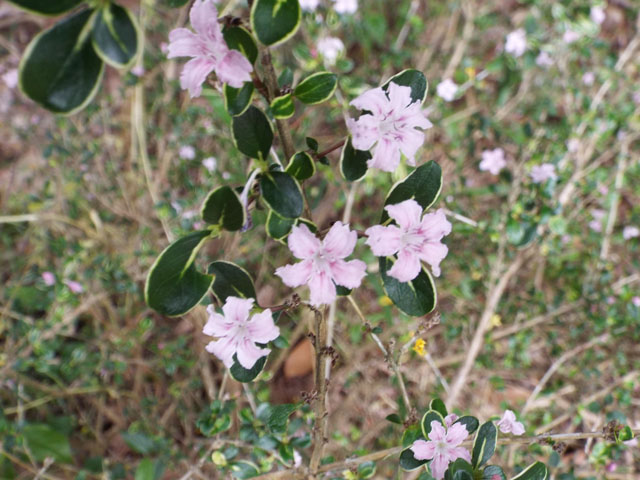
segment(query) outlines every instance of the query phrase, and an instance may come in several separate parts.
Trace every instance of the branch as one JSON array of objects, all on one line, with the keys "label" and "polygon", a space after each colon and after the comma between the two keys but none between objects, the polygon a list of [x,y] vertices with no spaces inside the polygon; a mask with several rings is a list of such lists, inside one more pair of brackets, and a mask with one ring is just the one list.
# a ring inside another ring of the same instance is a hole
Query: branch
[{"label": "branch", "polygon": [[324,313],[318,310],[314,309],[315,321],[315,346],[316,359],[315,370],[316,395],[314,407],[315,415],[315,421],[313,431],[313,438],[314,446],[311,457],[309,468],[313,478],[318,471],[318,469],[324,450],[326,431],[328,413],[326,409],[327,383],[326,374],[326,362],[323,361],[327,339],[327,328]]}]

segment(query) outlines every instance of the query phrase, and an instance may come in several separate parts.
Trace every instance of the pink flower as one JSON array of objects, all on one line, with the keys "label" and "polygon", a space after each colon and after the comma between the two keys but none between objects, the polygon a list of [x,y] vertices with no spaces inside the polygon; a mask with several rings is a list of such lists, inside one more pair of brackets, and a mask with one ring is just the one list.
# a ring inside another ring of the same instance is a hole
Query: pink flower
[{"label": "pink flower", "polygon": [[455,413],[450,413],[452,414],[447,415],[444,419],[445,424],[448,430],[459,418]]},{"label": "pink flower", "polygon": [[488,171],[494,175],[498,175],[501,170],[506,166],[506,162],[503,149],[498,148],[491,150],[486,150],[482,152],[482,160],[479,165],[479,169],[482,171]]},{"label": "pink flower", "polygon": [[624,239],[627,240],[638,237],[640,236],[640,230],[638,227],[634,226],[625,226],[622,234]]},{"label": "pink flower", "polygon": [[424,141],[424,134],[415,128],[427,129],[432,126],[431,122],[427,119],[422,111],[420,101],[411,102],[411,88],[398,85],[392,82],[389,86],[387,94],[381,87],[369,90],[352,101],[351,105],[362,110],[366,110],[371,113],[361,115],[358,120],[348,119],[347,125],[352,135],[353,146],[359,150],[368,150],[375,146],[372,159],[368,160],[367,165],[371,168],[376,168],[389,172],[394,171],[400,163],[401,153],[406,155],[408,165],[415,165],[415,154]]},{"label": "pink flower", "polygon": [[455,97],[458,90],[458,85],[450,79],[446,79],[438,84],[437,89],[437,95],[441,97],[444,100],[448,102],[453,101]]},{"label": "pink flower", "polygon": [[603,23],[606,18],[606,13],[603,7],[601,6],[592,6],[590,12],[590,17],[593,22],[599,25]]},{"label": "pink flower", "polygon": [[640,308],[640,296],[636,296],[632,297],[631,301],[634,306]]},{"label": "pink flower", "polygon": [[196,152],[193,146],[187,145],[182,145],[179,150],[179,154],[180,158],[188,160],[191,160],[195,158],[196,154]]},{"label": "pink flower", "polygon": [[344,50],[344,45],[342,41],[338,38],[334,37],[324,37],[318,41],[317,47],[318,51],[324,58],[328,64],[334,64],[336,60],[339,56]]},{"label": "pink flower", "polygon": [[258,359],[269,354],[271,349],[258,347],[256,343],[264,344],[277,338],[280,333],[278,327],[274,324],[271,311],[267,309],[260,313],[252,315],[249,320],[249,315],[254,303],[254,299],[244,299],[236,297],[228,297],[222,308],[224,315],[217,313],[211,304],[207,308],[209,318],[202,331],[205,335],[217,337],[218,341],[212,341],[205,347],[207,351],[217,356],[224,364],[228,368],[233,365],[233,357],[237,354],[237,360],[241,366],[247,369],[252,368]]},{"label": "pink flower", "polygon": [[551,179],[556,179],[557,177],[555,170],[555,165],[548,163],[544,163],[544,164],[533,166],[530,175],[534,183],[541,183]]},{"label": "pink flower", "polygon": [[599,209],[592,209],[591,214],[593,219],[589,223],[589,228],[596,232],[602,232],[602,221],[607,213],[603,210]]},{"label": "pink flower", "polygon": [[471,461],[471,456],[465,448],[458,446],[467,438],[468,433],[464,425],[458,423],[453,425],[446,430],[439,421],[431,421],[431,430],[429,434],[429,441],[421,440],[416,440],[410,448],[417,460],[431,460],[430,467],[432,476],[437,480],[443,479],[449,463],[461,458],[469,462]]},{"label": "pink flower", "polygon": [[563,41],[567,44],[571,44],[575,42],[580,39],[580,35],[578,32],[569,29],[564,32],[563,37]]},{"label": "pink flower", "polygon": [[349,226],[337,221],[331,228],[322,242],[303,224],[294,227],[288,239],[289,248],[295,257],[302,260],[296,264],[279,267],[275,272],[287,286],[294,288],[304,284],[308,285],[310,292],[310,303],[314,306],[331,303],[336,297],[336,284],[350,289],[359,287],[365,274],[366,264],[359,260],[344,261],[343,259],[352,253],[357,240],[357,232],[349,230]]},{"label": "pink flower", "polygon": [[231,87],[240,88],[243,83],[251,80],[250,74],[253,70],[251,63],[238,50],[230,50],[224,40],[218,21],[218,14],[215,4],[210,0],[195,0],[190,12],[190,22],[195,30],[195,34],[185,27],[172,30],[169,35],[170,40],[168,58],[183,57],[193,57],[183,68],[180,79],[182,89],[188,89],[192,98],[201,95],[202,85],[213,70],[221,82],[228,83]]},{"label": "pink flower", "polygon": [[511,54],[515,57],[519,57],[525,53],[527,46],[526,33],[524,29],[520,28],[508,34],[506,37],[505,47],[504,48],[506,52]]},{"label": "pink flower", "polygon": [[570,153],[574,153],[577,152],[580,146],[580,140],[576,138],[571,138],[567,143],[567,148]]},{"label": "pink flower", "polygon": [[210,172],[212,172],[216,169],[217,163],[217,159],[214,157],[206,157],[202,162],[203,166]]},{"label": "pink flower", "polygon": [[553,58],[545,51],[541,51],[539,55],[536,58],[536,63],[539,67],[546,68],[551,67],[554,63]]},{"label": "pink flower", "polygon": [[592,72],[585,72],[582,77],[582,81],[584,85],[589,86],[593,85],[595,81],[595,74]]},{"label": "pink flower", "polygon": [[137,77],[141,77],[145,74],[145,70],[143,66],[141,65],[136,65],[130,70],[131,74]]},{"label": "pink flower", "polygon": [[18,69],[13,69],[8,71],[2,75],[2,78],[4,82],[9,89],[14,89],[18,84]]},{"label": "pink flower", "polygon": [[56,277],[55,276],[52,272],[46,271],[42,273],[42,279],[46,286],[50,286],[54,285],[56,281]]},{"label": "pink flower", "polygon": [[517,421],[514,412],[506,409],[501,419],[497,424],[497,425],[502,433],[510,433],[514,435],[521,435],[525,433],[524,427],[522,423]]},{"label": "pink flower", "polygon": [[300,7],[304,10],[308,11],[312,11],[316,9],[318,7],[319,1],[320,0],[300,0]]},{"label": "pink flower", "polygon": [[79,283],[74,281],[69,280],[65,280],[64,282],[70,290],[74,293],[78,294],[83,292],[84,290],[83,286]]},{"label": "pink flower", "polygon": [[431,265],[434,276],[440,276],[439,264],[446,256],[448,252],[447,246],[441,243],[442,238],[450,233],[452,227],[441,208],[434,213],[426,214],[421,218],[423,209],[415,200],[410,199],[394,205],[389,205],[384,208],[397,225],[386,226],[378,225],[367,229],[365,233],[368,237],[366,244],[370,246],[375,256],[390,256],[397,253],[398,257],[388,274],[402,282],[407,282],[417,277],[421,270],[421,260]]},{"label": "pink flower", "polygon": [[334,0],[335,4],[334,3],[334,8],[337,13],[344,14],[352,14],[356,12],[358,8],[358,0]]}]

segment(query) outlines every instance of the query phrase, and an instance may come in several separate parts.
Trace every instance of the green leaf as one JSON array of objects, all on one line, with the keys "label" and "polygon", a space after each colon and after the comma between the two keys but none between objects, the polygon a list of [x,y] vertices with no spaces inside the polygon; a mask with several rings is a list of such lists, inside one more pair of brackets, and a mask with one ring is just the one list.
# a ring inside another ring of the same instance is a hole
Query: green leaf
[{"label": "green leaf", "polygon": [[302,214],[303,206],[303,200],[301,188],[295,179],[289,173],[273,171],[261,175],[259,181],[261,195],[270,208],[284,218],[297,218]]},{"label": "green leaf", "polygon": [[393,265],[394,258],[390,257],[379,257],[379,269],[387,296],[391,299],[398,308],[409,315],[416,316],[420,316],[425,315],[430,312],[435,308],[437,296],[435,287],[432,277],[425,268],[422,268],[418,276],[410,282],[401,282],[387,274]]},{"label": "green leaf", "polygon": [[297,152],[290,160],[285,171],[300,181],[303,181],[312,177],[316,171],[316,167],[312,157],[307,152]]},{"label": "green leaf", "polygon": [[92,32],[92,43],[97,54],[104,62],[117,68],[125,68],[131,65],[138,55],[141,44],[139,40],[140,34],[136,20],[129,10],[113,3],[109,3],[103,8],[96,11]]},{"label": "green leaf", "polygon": [[257,298],[253,281],[247,271],[233,263],[225,261],[215,261],[208,265],[208,273],[214,275],[215,279],[212,288],[214,293],[221,303],[224,303],[229,296],[233,296],[243,298]]},{"label": "green leaf", "polygon": [[203,274],[197,271],[193,263],[198,250],[210,236],[212,232],[208,230],[204,230],[191,233],[175,241],[164,250],[156,260],[149,272],[145,287],[145,300],[150,307],[162,314],[169,316],[183,315],[196,306],[206,295],[214,280],[213,276]]},{"label": "green leaf", "polygon": [[48,15],[58,15],[67,11],[81,4],[85,0],[8,0],[12,3],[23,9],[37,14]]},{"label": "green leaf", "polygon": [[71,449],[68,437],[57,430],[46,424],[29,424],[24,427],[22,433],[25,441],[35,460],[39,462],[45,460],[48,456],[60,463],[72,463],[73,461]]},{"label": "green leaf", "polygon": [[454,422],[454,424],[457,423],[464,425],[467,431],[470,435],[474,433],[478,428],[479,424],[478,418],[471,416],[463,416]]},{"label": "green leaf", "polygon": [[282,241],[290,232],[296,220],[282,217],[272,210],[269,210],[266,223],[266,230],[268,235],[275,240]]},{"label": "green leaf", "polygon": [[317,152],[319,147],[318,141],[314,138],[310,137],[305,137],[305,141],[307,145],[312,151]]},{"label": "green leaf", "polygon": [[422,433],[422,430],[420,426],[416,424],[410,426],[404,431],[402,439],[402,446],[406,448],[412,445],[416,440],[425,438]]},{"label": "green leaf", "polygon": [[371,152],[357,150],[353,147],[351,137],[348,137],[343,148],[340,160],[340,170],[343,177],[348,181],[358,181],[364,178],[368,168],[367,161],[372,158]]},{"label": "green leaf", "polygon": [[245,28],[241,26],[232,26],[226,25],[222,31],[223,37],[229,48],[239,51],[253,64],[257,60],[258,54],[258,47],[251,33]]},{"label": "green leaf", "polygon": [[261,110],[254,106],[250,106],[247,110],[240,115],[233,117],[232,126],[233,139],[236,146],[242,153],[252,158],[263,160],[267,158],[272,145],[274,136],[272,127],[267,117]]},{"label": "green leaf", "polygon": [[537,224],[522,220],[517,220],[511,217],[507,220],[506,232],[508,241],[512,244],[519,247],[523,247],[529,244],[537,236]]},{"label": "green leaf", "polygon": [[295,34],[300,24],[301,10],[298,0],[254,0],[250,15],[251,26],[259,41],[266,46],[271,46],[279,44],[287,40]]},{"label": "green leaf", "polygon": [[264,367],[268,356],[264,356],[258,359],[257,361],[251,369],[246,369],[238,362],[236,353],[233,358],[234,362],[230,369],[231,376],[237,381],[244,383],[248,383],[254,380],[260,373]]},{"label": "green leaf", "polygon": [[415,470],[426,464],[429,460],[419,460],[414,457],[413,452],[409,449],[411,448],[407,448],[402,451],[400,455],[399,462],[400,467],[404,470],[409,471]]},{"label": "green leaf", "polygon": [[225,185],[210,192],[203,204],[201,211],[202,218],[205,222],[212,225],[218,225],[227,230],[232,231],[240,230],[247,221],[246,212],[238,195],[231,187]]},{"label": "green leaf", "polygon": [[31,41],[20,63],[19,84],[24,94],[45,108],[55,113],[71,114],[83,108],[90,101],[97,91],[104,68],[103,62],[96,54],[91,44],[89,35],[83,33],[92,16],[92,10],[84,10],[56,24],[49,29],[39,34]]},{"label": "green leaf", "polygon": [[383,86],[383,90],[387,91],[390,83],[392,82],[398,85],[411,87],[411,97],[413,102],[418,101],[422,104],[426,98],[428,83],[423,73],[414,69],[406,69],[390,78]]},{"label": "green leaf", "polygon": [[436,398],[432,399],[429,405],[429,409],[432,410],[437,411],[443,418],[447,416],[448,414],[446,406],[443,401],[439,398]]},{"label": "green leaf", "polygon": [[270,405],[268,409],[266,426],[273,432],[278,433],[285,432],[289,416],[298,409],[300,408],[301,404],[283,404],[279,405]]},{"label": "green leaf", "polygon": [[549,473],[546,465],[540,462],[535,462],[528,467],[519,474],[511,479],[514,480],[547,480],[549,477]]},{"label": "green leaf", "polygon": [[389,422],[398,424],[402,425],[402,420],[398,414],[394,413],[393,413],[391,414],[390,414],[385,417]]},{"label": "green leaf", "polygon": [[139,463],[135,473],[135,480],[155,480],[155,468],[152,460],[148,458],[144,458]]},{"label": "green leaf", "polygon": [[475,469],[487,463],[495,451],[497,443],[497,429],[493,422],[489,421],[481,426],[476,435],[473,446],[472,453],[472,464]]},{"label": "green leaf", "polygon": [[372,477],[376,472],[376,467],[374,461],[369,461],[363,463],[359,465],[357,470],[359,479],[368,479]]},{"label": "green leaf", "polygon": [[473,471],[471,466],[468,462],[464,460],[459,458],[450,464],[445,475],[445,479],[458,480],[474,480]]},{"label": "green leaf", "polygon": [[293,93],[296,98],[307,105],[313,105],[321,103],[329,99],[333,94],[337,87],[337,76],[329,72],[318,72],[307,77],[296,86]]},{"label": "green leaf", "polygon": [[[436,200],[442,188],[442,172],[440,167],[435,161],[429,161],[419,167],[411,173],[408,177],[394,185],[385,200],[385,206],[396,204],[409,199],[414,199],[425,209],[429,208]],[[383,211],[381,222],[385,222],[389,218],[387,212]]]},{"label": "green leaf", "polygon": [[235,407],[235,401],[228,401],[223,403],[219,400],[215,400],[201,413],[196,422],[196,425],[201,432],[208,438],[228,430],[231,426],[232,422],[230,415]]},{"label": "green leaf", "polygon": [[484,468],[482,476],[482,480],[506,480],[506,477],[501,467],[494,465],[490,465]]},{"label": "green leaf", "polygon": [[283,95],[273,99],[270,105],[270,109],[273,115],[277,119],[285,119],[289,118],[293,116],[295,112],[295,107],[293,102],[291,93]]},{"label": "green leaf", "polygon": [[156,444],[152,438],[142,433],[138,432],[125,432],[121,434],[121,435],[126,444],[134,451],[138,453],[143,455],[147,455],[153,453],[156,449]]},{"label": "green leaf", "polygon": [[241,88],[235,88],[225,83],[223,87],[223,95],[225,108],[231,116],[237,116],[243,114],[249,107],[253,98],[255,89],[253,83],[249,82],[245,82]]},{"label": "green leaf", "polygon": [[260,473],[258,466],[250,462],[242,460],[231,464],[231,468],[232,474],[235,478],[242,479],[246,479],[254,477],[259,475]]},{"label": "green leaf", "polygon": [[427,439],[431,429],[431,422],[436,421],[440,423],[444,426],[444,419],[442,415],[438,411],[432,410],[428,410],[423,416],[420,423],[421,428],[423,437]]}]

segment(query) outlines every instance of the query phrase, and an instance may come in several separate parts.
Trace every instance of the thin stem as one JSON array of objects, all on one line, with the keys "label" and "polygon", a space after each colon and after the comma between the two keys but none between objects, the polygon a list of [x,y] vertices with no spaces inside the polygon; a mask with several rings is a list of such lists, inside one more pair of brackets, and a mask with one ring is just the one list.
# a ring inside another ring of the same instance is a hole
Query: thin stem
[{"label": "thin stem", "polygon": [[326,364],[323,360],[323,356],[326,354],[327,328],[324,312],[314,309],[315,321],[315,352],[316,356],[315,371],[316,396],[314,404],[315,418],[315,422],[313,431],[314,447],[311,457],[309,468],[313,479],[318,472],[321,458],[322,458],[326,441],[326,430],[328,413],[326,409],[327,384],[326,373]]},{"label": "thin stem", "polygon": [[339,142],[335,144],[323,151],[316,154],[315,155],[316,158],[319,159],[340,148],[346,143],[346,139],[344,139]]}]

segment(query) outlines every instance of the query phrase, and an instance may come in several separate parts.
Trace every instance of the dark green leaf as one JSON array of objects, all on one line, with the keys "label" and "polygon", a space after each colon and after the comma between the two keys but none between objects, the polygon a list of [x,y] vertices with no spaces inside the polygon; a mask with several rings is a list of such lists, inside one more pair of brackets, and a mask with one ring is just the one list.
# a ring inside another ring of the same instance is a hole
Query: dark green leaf
[{"label": "dark green leaf", "polygon": [[434,410],[428,410],[423,416],[420,423],[423,437],[427,439],[431,429],[431,422],[435,421],[438,422],[444,426],[444,419],[442,415],[438,412]]},{"label": "dark green leaf", "polygon": [[255,0],[252,7],[250,17],[252,29],[261,43],[268,46],[276,45],[285,41],[295,34],[300,24],[301,10],[298,0]]},{"label": "dark green leaf", "polygon": [[232,231],[240,230],[246,222],[246,212],[238,195],[231,187],[225,185],[210,192],[203,204],[201,214],[204,221],[209,224],[218,225],[227,230]]},{"label": "dark green leaf", "polygon": [[436,289],[430,274],[423,268],[418,276],[410,282],[401,282],[387,274],[388,270],[393,266],[393,258],[389,257],[380,257],[379,262],[379,268],[385,290],[388,296],[398,308],[409,315],[416,316],[420,316],[425,315],[433,310],[436,304]]},{"label": "dark green leaf", "polygon": [[270,105],[270,109],[274,117],[278,119],[285,119],[289,118],[293,116],[295,112],[295,107],[290,93],[277,97],[273,99]]},{"label": "dark green leaf", "polygon": [[371,152],[357,150],[353,147],[351,137],[348,137],[343,148],[340,160],[340,170],[343,177],[349,181],[357,181],[362,179],[365,175],[368,168],[367,163],[372,157]]},{"label": "dark green leaf", "polygon": [[139,38],[139,30],[135,19],[129,10],[113,3],[108,3],[105,7],[96,11],[92,32],[92,41],[95,51],[103,61],[117,68],[127,67],[133,63],[138,54],[140,45]]},{"label": "dark green leaf", "polygon": [[414,457],[413,452],[409,449],[411,448],[407,448],[402,451],[399,460],[399,464],[401,468],[407,471],[415,470],[426,464],[429,460],[418,460]]},{"label": "dark green leaf", "polygon": [[423,73],[414,69],[407,69],[390,78],[382,87],[386,92],[391,82],[401,86],[407,86],[411,87],[411,97],[414,102],[418,100],[421,104],[426,99],[428,83]]},{"label": "dark green leaf", "polygon": [[251,369],[246,369],[239,363],[235,354],[233,355],[234,362],[230,369],[231,376],[236,380],[243,383],[248,383],[254,380],[261,372],[266,362],[267,358],[266,356],[260,357]]},{"label": "dark green leaf", "polygon": [[34,101],[52,112],[70,114],[83,108],[96,93],[104,68],[103,62],[96,54],[91,44],[90,35],[80,35],[92,16],[91,10],[84,10],[56,24],[49,29],[37,35],[30,43],[21,61],[19,80],[21,90]]},{"label": "dark green leaf", "polygon": [[402,425],[402,420],[398,414],[394,413],[393,414],[389,414],[389,415],[385,417],[387,421],[394,423]]},{"label": "dark green leaf", "polygon": [[196,425],[198,428],[205,436],[210,437],[227,430],[231,427],[231,419],[230,415],[235,407],[235,401],[228,401],[223,403],[219,400],[215,400],[204,410],[196,421]]},{"label": "dark green leaf", "polygon": [[185,314],[199,303],[207,293],[214,280],[213,276],[203,274],[197,271],[193,263],[198,250],[211,235],[211,231],[205,230],[191,233],[177,240],[166,248],[156,260],[149,272],[145,287],[145,300],[150,307],[162,314],[170,316],[176,316]]},{"label": "dark green leaf", "polygon": [[358,466],[358,473],[359,479],[367,479],[372,478],[376,471],[376,467],[374,461],[369,461],[363,463]]},{"label": "dark green leaf", "polygon": [[312,151],[317,152],[319,147],[318,141],[315,139],[311,137],[306,137],[306,139],[305,140],[307,145]]},{"label": "dark green leaf", "polygon": [[155,480],[155,468],[152,460],[148,458],[144,458],[139,463],[135,473],[135,480]]},{"label": "dark green leaf", "polygon": [[547,480],[549,477],[549,473],[547,467],[543,463],[539,462],[535,462],[528,467],[519,474],[511,480]]},{"label": "dark green leaf", "polygon": [[259,468],[254,464],[243,460],[231,464],[231,468],[232,474],[235,478],[242,479],[246,479],[254,477],[260,474]]},{"label": "dark green leaf", "polygon": [[222,29],[223,37],[229,48],[240,51],[252,64],[256,61],[258,54],[258,47],[253,37],[249,31],[243,27],[239,26],[231,26],[227,25]]},{"label": "dark green leaf", "polygon": [[315,174],[316,170],[315,164],[311,156],[305,152],[297,152],[290,160],[285,171],[300,181],[302,181],[310,178]]},{"label": "dark green leaf", "polygon": [[225,83],[223,89],[223,93],[225,108],[231,116],[237,116],[243,114],[249,107],[253,98],[255,89],[253,83],[249,82],[245,82],[241,88],[234,88]]},{"label": "dark green leaf", "polygon": [[474,433],[477,429],[479,425],[479,422],[477,418],[472,416],[463,416],[458,419],[455,423],[459,423],[465,426],[466,430],[470,435]]},{"label": "dark green leaf", "polygon": [[298,84],[293,92],[294,96],[302,102],[308,105],[313,105],[321,103],[329,99],[335,91],[337,86],[337,76],[329,72],[318,72],[307,77]]},{"label": "dark green leaf", "polygon": [[125,432],[121,434],[121,435],[126,444],[134,451],[140,454],[144,455],[148,455],[152,453],[156,450],[156,445],[153,439],[146,435],[142,433],[138,432]]},{"label": "dark green leaf", "polygon": [[482,480],[506,480],[506,477],[501,467],[494,465],[490,465],[484,468],[483,473]]},{"label": "dark green leaf", "polygon": [[[415,170],[406,178],[395,185],[387,196],[384,206],[396,204],[409,199],[414,199],[425,209],[429,208],[436,200],[440,192],[442,185],[442,172],[440,167],[435,161],[429,161]],[[387,212],[383,211],[381,222],[385,222],[389,218]]]},{"label": "dark green leaf", "polygon": [[232,118],[232,127],[233,139],[238,149],[247,156],[257,159],[266,159],[272,146],[274,136],[272,126],[265,114],[259,109],[254,106],[250,106],[245,112],[238,116]]},{"label": "dark green leaf", "polygon": [[12,3],[24,9],[34,13],[45,15],[57,15],[65,12],[73,8],[82,3],[85,0],[8,0]]},{"label": "dark green leaf", "polygon": [[289,234],[296,220],[282,217],[272,210],[270,210],[267,217],[266,228],[267,234],[273,239],[281,241]]},{"label": "dark green leaf", "polygon": [[185,5],[190,1],[188,0],[163,0],[163,2],[169,6],[174,8],[181,7]]},{"label": "dark green leaf", "polygon": [[24,427],[23,432],[24,439],[35,460],[40,462],[49,457],[60,463],[72,463],[73,461],[69,440],[66,435],[46,424],[29,424]]},{"label": "dark green leaf", "polygon": [[429,405],[430,410],[432,410],[436,411],[441,414],[443,418],[447,416],[448,415],[446,406],[443,401],[439,398],[435,398],[433,399],[432,399]]},{"label": "dark green leaf", "polygon": [[497,443],[497,429],[493,422],[489,421],[481,426],[476,435],[473,446],[472,453],[472,464],[475,469],[487,463],[495,451]]},{"label": "dark green leaf", "polygon": [[474,479],[472,466],[468,462],[464,460],[459,458],[449,465],[447,473],[450,474],[445,476],[445,478],[450,478],[453,480],[472,480]]},{"label": "dark green leaf", "polygon": [[416,440],[425,438],[422,433],[422,430],[420,426],[415,424],[408,427],[403,434],[402,441],[402,446],[406,448],[412,445]]},{"label": "dark green leaf", "polygon": [[268,409],[267,421],[266,423],[268,427],[272,432],[279,433],[285,432],[289,416],[298,409],[300,408],[300,404],[282,404],[280,405],[270,405]]},{"label": "dark green leaf", "polygon": [[223,304],[229,296],[233,296],[243,298],[257,298],[253,281],[247,271],[236,265],[230,262],[224,261],[216,261],[208,265],[208,273],[214,275],[215,278],[212,289],[217,297]]},{"label": "dark green leaf", "polygon": [[284,218],[297,218],[302,214],[303,206],[303,201],[302,192],[297,182],[292,176],[287,173],[274,171],[261,175],[259,182],[261,194],[263,198],[270,208]]},{"label": "dark green leaf", "polygon": [[340,285],[336,285],[336,292],[338,296],[347,296],[351,294],[352,290],[352,289],[347,288]]}]

